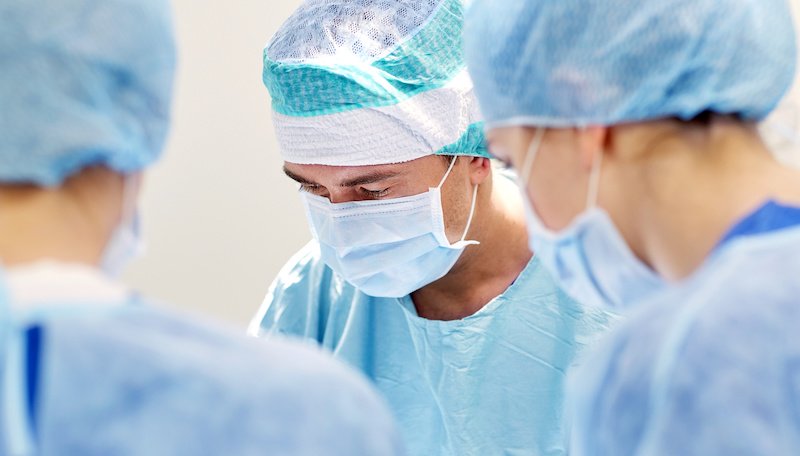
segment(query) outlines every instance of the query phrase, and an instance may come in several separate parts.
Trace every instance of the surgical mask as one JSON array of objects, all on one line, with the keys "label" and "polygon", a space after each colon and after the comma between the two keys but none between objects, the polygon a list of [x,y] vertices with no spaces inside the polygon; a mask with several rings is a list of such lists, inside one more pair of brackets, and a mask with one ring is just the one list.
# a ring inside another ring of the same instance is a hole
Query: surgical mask
[{"label": "surgical mask", "polygon": [[462,237],[458,242],[451,244],[446,236],[440,190],[456,162],[454,158],[438,186],[418,195],[384,200],[360,201],[333,204],[326,198],[301,192],[313,236],[319,242],[322,260],[338,274],[367,295],[378,297],[403,297],[437,280],[447,274],[457,261],[466,246],[478,244],[478,241],[467,241],[466,237],[474,215],[478,185],[474,186],[470,212]]},{"label": "surgical mask", "polygon": [[565,292],[582,304],[618,308],[624,308],[646,297],[665,286],[665,282],[654,272],[636,257],[606,212],[597,205],[602,155],[592,164],[586,210],[581,214],[566,228],[557,232],[547,228],[538,215],[528,196],[527,188],[533,164],[542,142],[545,129],[538,129],[532,141],[520,173],[520,187],[525,203],[530,248],[548,269]]},{"label": "surgical mask", "polygon": [[114,230],[101,258],[100,267],[108,276],[118,277],[129,263],[142,254],[144,250],[144,244],[142,240],[139,214],[136,208],[136,196],[133,186],[133,178],[125,176],[123,192],[122,221]]}]

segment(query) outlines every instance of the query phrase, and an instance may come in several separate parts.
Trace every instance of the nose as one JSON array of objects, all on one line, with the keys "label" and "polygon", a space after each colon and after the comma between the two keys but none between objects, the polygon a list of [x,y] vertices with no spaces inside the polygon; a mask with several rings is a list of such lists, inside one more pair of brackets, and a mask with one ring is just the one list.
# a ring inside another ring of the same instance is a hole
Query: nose
[{"label": "nose", "polygon": [[336,188],[329,191],[328,198],[330,202],[335,204],[340,203],[344,203],[354,201],[355,199],[352,193],[349,189],[340,188]]}]

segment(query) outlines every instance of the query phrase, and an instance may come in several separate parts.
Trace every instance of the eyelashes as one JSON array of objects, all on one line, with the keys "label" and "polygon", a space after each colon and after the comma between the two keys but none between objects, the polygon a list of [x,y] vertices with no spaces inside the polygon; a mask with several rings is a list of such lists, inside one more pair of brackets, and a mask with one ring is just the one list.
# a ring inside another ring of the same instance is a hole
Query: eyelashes
[{"label": "eyelashes", "polygon": [[[379,190],[370,190],[362,187],[357,190],[364,197],[371,199],[379,199],[388,195],[391,188],[387,188]],[[319,196],[324,196],[328,191],[322,186],[314,184],[300,184],[300,190],[309,193]]]},{"label": "eyelashes", "polygon": [[376,199],[386,196],[388,194],[389,190],[388,188],[380,190],[370,190],[362,188],[361,191],[366,195],[371,198]]}]

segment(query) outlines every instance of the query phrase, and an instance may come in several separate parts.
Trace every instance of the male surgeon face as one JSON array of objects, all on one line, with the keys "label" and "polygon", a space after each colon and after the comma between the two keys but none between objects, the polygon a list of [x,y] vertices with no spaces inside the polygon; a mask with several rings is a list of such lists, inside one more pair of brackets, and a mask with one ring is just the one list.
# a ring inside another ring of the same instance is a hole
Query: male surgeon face
[{"label": "male surgeon face", "polygon": [[[430,188],[438,186],[445,174],[453,157],[429,155],[409,162],[394,164],[362,166],[336,166],[299,164],[286,162],[283,167],[286,175],[300,184],[301,190],[328,199],[334,204],[357,201],[390,199],[411,196],[427,192]],[[452,171],[443,184],[441,193],[447,235],[451,242],[459,241],[468,217],[475,180],[475,160],[489,160],[484,158],[476,158],[463,156],[458,158]]]}]

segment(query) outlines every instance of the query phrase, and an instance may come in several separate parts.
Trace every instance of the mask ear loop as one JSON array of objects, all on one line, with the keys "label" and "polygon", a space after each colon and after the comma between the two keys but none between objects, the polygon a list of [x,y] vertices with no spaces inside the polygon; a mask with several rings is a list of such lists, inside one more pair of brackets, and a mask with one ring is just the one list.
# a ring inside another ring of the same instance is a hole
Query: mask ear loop
[{"label": "mask ear loop", "polygon": [[[470,227],[474,217],[476,206],[478,187],[478,185],[475,185],[473,191],[472,200],[469,214],[465,229],[462,235],[460,240],[457,244],[466,242],[469,244],[479,244],[479,241],[465,241]],[[437,187],[439,189],[441,189],[448,176],[449,176],[456,162],[459,157],[455,155],[451,162],[447,171]]]},{"label": "mask ear loop", "polygon": [[597,206],[602,162],[604,153],[600,151],[597,158],[593,161],[589,182],[589,189],[587,197],[587,210]]},{"label": "mask ear loop", "polygon": [[453,169],[456,162],[458,158],[458,156],[454,156],[445,174],[436,188],[441,189]]},{"label": "mask ear loop", "polygon": [[121,209],[121,224],[132,223],[136,223],[137,192],[135,190],[135,177],[131,174],[123,176],[122,208]]},{"label": "mask ear loop", "polygon": [[[477,195],[478,189],[478,185],[475,185],[473,190],[472,201],[470,210],[466,226],[462,236],[459,242],[465,242],[470,227],[474,217],[476,205]],[[470,243],[479,244],[479,241],[467,241]]]},{"label": "mask ear loop", "polygon": [[524,184],[527,185],[530,181],[530,176],[532,172],[532,167],[541,145],[545,131],[545,129],[540,127],[536,129],[534,136],[530,144],[524,161],[519,174],[522,179]]}]

